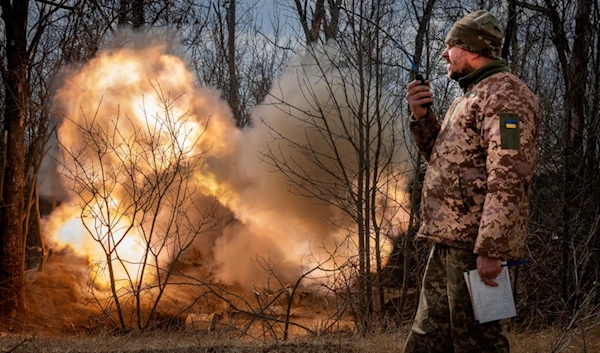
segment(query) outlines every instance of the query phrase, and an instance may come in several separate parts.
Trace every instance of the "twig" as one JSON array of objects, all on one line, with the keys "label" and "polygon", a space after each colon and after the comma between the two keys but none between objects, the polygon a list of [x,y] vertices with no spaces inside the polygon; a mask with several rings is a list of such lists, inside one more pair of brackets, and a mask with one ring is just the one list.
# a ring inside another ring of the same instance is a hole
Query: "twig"
[{"label": "twig", "polygon": [[60,8],[68,10],[74,10],[74,7],[62,4],[55,3],[51,1],[45,0],[36,0],[36,1],[41,3],[46,4]]},{"label": "twig", "polygon": [[4,350],[5,353],[10,353],[15,351],[15,350],[26,342],[30,342],[31,340],[30,336],[29,338],[27,338],[18,343],[18,344],[9,350]]}]

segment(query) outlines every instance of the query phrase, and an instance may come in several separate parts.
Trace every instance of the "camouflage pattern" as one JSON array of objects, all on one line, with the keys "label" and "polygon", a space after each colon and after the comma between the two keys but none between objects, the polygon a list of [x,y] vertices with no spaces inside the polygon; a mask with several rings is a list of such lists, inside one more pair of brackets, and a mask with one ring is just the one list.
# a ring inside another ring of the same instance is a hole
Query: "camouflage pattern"
[{"label": "camouflage pattern", "polygon": [[405,346],[404,353],[421,352],[509,352],[509,343],[504,331],[502,321],[494,321],[482,324],[476,324],[474,319],[472,305],[464,277],[463,272],[474,269],[476,265],[476,255],[468,251],[439,244],[436,244],[430,253],[416,316],[410,333]]},{"label": "camouflage pattern", "polygon": [[[534,94],[515,76],[508,72],[504,61],[497,61],[459,80],[465,94],[455,100],[449,109],[441,126],[431,111],[419,120],[411,120],[410,125],[413,138],[422,153],[429,162],[423,184],[421,208],[421,224],[418,237],[432,240],[436,242],[469,250],[480,255],[511,260],[521,258],[524,253],[524,241],[529,211],[528,204],[531,181],[536,158],[539,122],[539,104]],[[513,137],[519,140],[516,148],[503,148],[503,131],[507,131],[506,126],[500,126],[500,117],[507,114],[518,117],[517,129],[510,130]]]},{"label": "camouflage pattern", "polygon": [[481,10],[471,13],[454,23],[445,40],[446,45],[455,46],[465,50],[491,58],[499,59],[503,36],[503,31],[497,19],[487,11]]}]

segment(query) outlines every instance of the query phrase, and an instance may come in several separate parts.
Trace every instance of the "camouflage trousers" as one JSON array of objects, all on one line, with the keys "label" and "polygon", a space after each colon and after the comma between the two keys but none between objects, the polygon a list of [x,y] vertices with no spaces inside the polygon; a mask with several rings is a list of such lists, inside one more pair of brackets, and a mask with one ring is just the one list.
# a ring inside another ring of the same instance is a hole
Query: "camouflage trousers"
[{"label": "camouflage trousers", "polygon": [[440,244],[435,244],[429,256],[418,307],[411,331],[406,342],[404,353],[419,352],[453,352],[457,353],[470,352],[509,352],[509,345],[501,321],[495,321],[482,324],[476,324],[474,319],[472,306],[465,280],[462,273],[476,268],[477,255],[469,251]]}]

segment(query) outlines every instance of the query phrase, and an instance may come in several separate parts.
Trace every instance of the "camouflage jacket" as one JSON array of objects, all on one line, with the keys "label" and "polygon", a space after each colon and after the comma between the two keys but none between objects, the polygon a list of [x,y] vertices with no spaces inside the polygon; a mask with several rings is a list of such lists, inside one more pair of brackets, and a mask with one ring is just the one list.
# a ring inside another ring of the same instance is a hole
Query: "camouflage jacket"
[{"label": "camouflage jacket", "polygon": [[441,126],[430,109],[427,115],[418,120],[411,119],[410,128],[415,142],[428,162],[422,193],[421,210],[421,224],[418,237],[461,248],[472,249],[475,254],[505,259],[516,259],[524,256],[525,238],[529,208],[529,193],[537,151],[539,123],[539,103],[534,94],[511,72],[503,61],[496,61],[458,81],[465,93],[452,103]]}]

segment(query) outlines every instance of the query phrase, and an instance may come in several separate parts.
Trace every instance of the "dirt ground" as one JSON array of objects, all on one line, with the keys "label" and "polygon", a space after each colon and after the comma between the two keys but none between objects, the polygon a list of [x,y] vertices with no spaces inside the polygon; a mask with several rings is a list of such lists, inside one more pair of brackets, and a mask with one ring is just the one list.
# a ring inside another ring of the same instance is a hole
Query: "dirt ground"
[{"label": "dirt ground", "polygon": [[[120,336],[105,335],[85,336],[42,337],[34,334],[14,334],[0,333],[0,352],[10,353],[27,352],[51,353],[64,352],[93,353],[173,353],[177,352],[234,353],[289,353],[293,352],[322,353],[401,353],[406,335],[406,330],[393,333],[375,334],[368,337],[342,335],[325,337],[297,339],[286,342],[245,342],[244,340],[225,337],[219,335],[187,331],[173,332],[161,332],[150,334],[132,334]],[[587,332],[585,343],[580,332],[573,332],[572,336],[563,341],[564,345],[557,344],[565,332],[552,329],[534,333],[509,333],[512,353],[565,352],[569,353],[582,352],[600,352],[600,333],[597,329]]]}]

